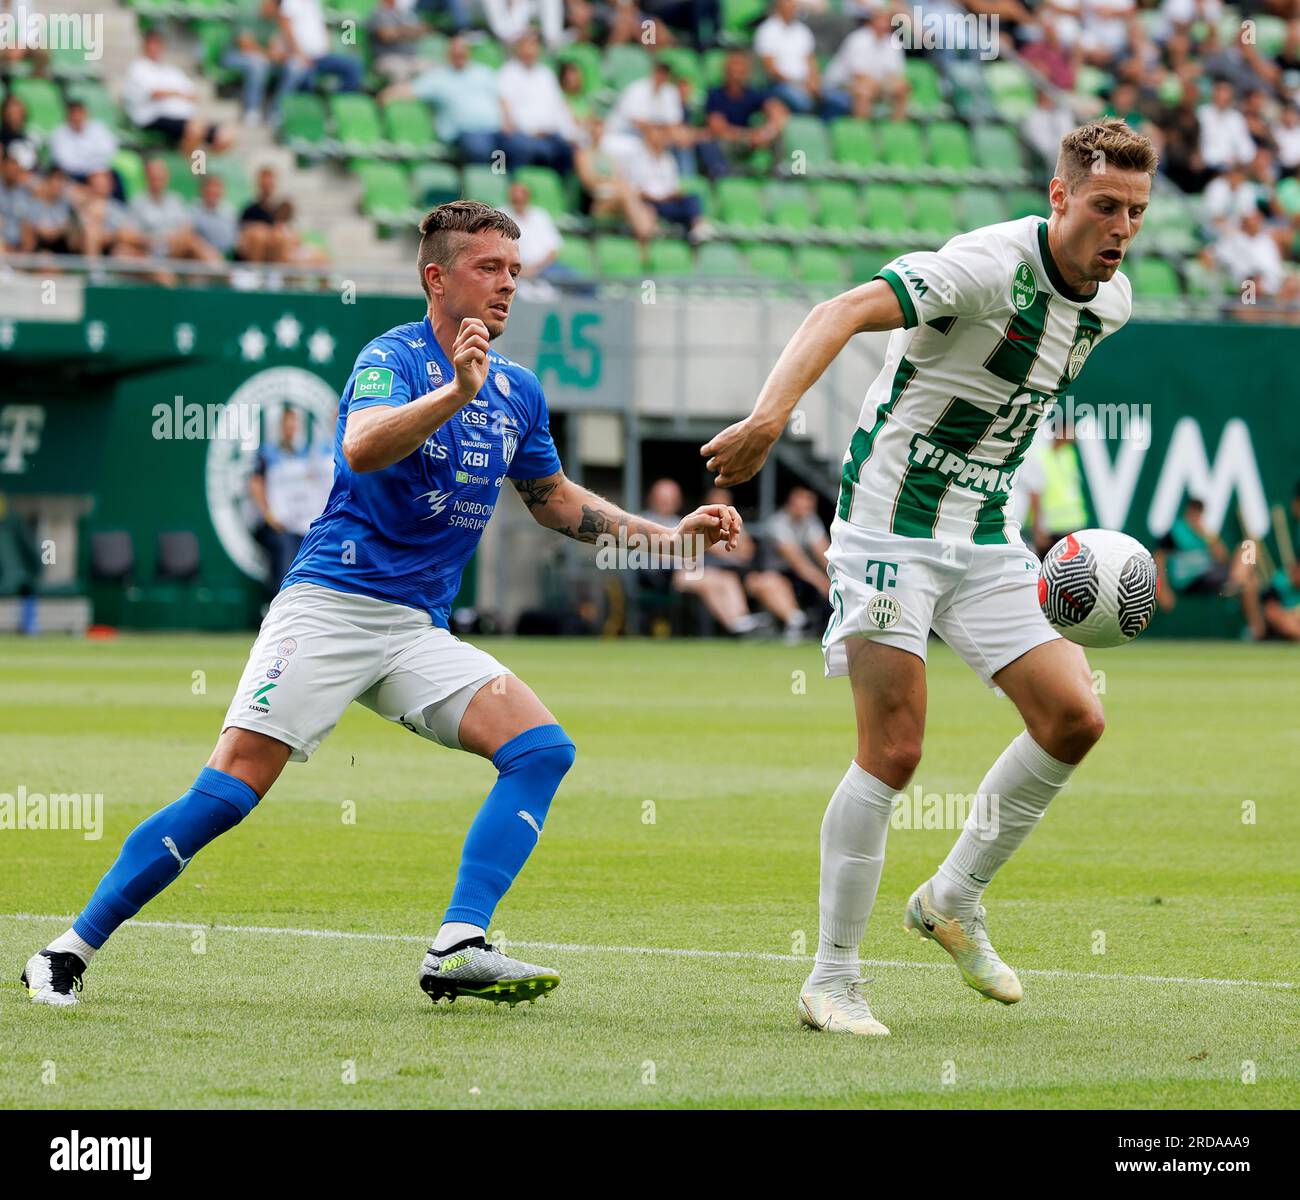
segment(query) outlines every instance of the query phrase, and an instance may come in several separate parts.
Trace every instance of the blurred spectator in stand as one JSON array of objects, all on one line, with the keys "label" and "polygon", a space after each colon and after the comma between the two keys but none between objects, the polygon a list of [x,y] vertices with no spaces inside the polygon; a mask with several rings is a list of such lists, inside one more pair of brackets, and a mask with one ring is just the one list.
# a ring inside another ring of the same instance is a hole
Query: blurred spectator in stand
[{"label": "blurred spectator in stand", "polygon": [[286,54],[278,18],[279,8],[278,0],[259,0],[255,8],[240,7],[233,19],[233,36],[220,56],[220,66],[239,74],[242,79],[242,103],[244,124],[255,125],[261,123],[268,82],[272,70],[283,65]]},{"label": "blurred spectator in stand", "polygon": [[81,198],[76,207],[77,224],[74,236],[74,245],[77,252],[91,258],[104,256],[142,258],[150,253],[150,240],[139,227],[125,204],[114,195],[114,179],[109,171],[98,171],[91,174]]},{"label": "blurred spectator in stand", "polygon": [[502,144],[510,170],[526,165],[544,165],[565,174],[572,169],[572,146],[578,131],[554,72],[539,60],[540,43],[536,34],[530,31],[518,39],[513,48],[513,57],[502,66],[499,77],[503,124]]},{"label": "blurred spectator in stand", "polygon": [[504,45],[511,45],[538,26],[548,49],[558,49],[565,42],[565,0],[482,0],[484,15],[489,29],[496,39]]},{"label": "blurred spectator in stand", "polygon": [[470,60],[468,41],[458,34],[447,42],[447,64],[429,68],[408,84],[394,84],[380,94],[380,102],[413,96],[435,107],[435,128],[441,143],[455,146],[464,163],[488,163],[502,142],[503,111],[500,94],[500,82],[497,70]]},{"label": "blurred spectator in stand", "polygon": [[158,133],[183,155],[188,156],[201,145],[206,144],[214,151],[224,151],[234,143],[233,133],[203,119],[197,112],[198,90],[184,70],[162,60],[166,46],[163,36],[156,28],[144,33],[141,57],[133,61],[127,71],[122,90],[123,103],[129,118],[141,130]]},{"label": "blurred spectator in stand", "polygon": [[25,180],[27,174],[17,159],[5,153],[0,158],[0,248],[11,252],[20,250],[22,241],[22,213],[28,202],[29,195]]},{"label": "blurred spectator in stand", "polygon": [[362,63],[359,58],[331,51],[330,34],[322,13],[320,0],[279,0],[279,22],[285,49],[285,57],[280,81],[273,104],[273,120],[277,122],[284,97],[291,92],[314,88],[321,77],[327,75],[336,79],[339,92],[354,92],[360,89],[362,78]]},{"label": "blurred spectator in stand", "polygon": [[[169,169],[159,158],[150,158],[145,163],[146,191],[131,200],[130,212],[142,232],[149,237],[152,253],[157,257],[182,260],[192,260],[214,265],[220,264],[221,256],[196,233],[187,208],[181,197],[169,188]],[[176,277],[167,271],[156,277],[159,283],[169,286],[174,285]]]},{"label": "blurred spectator in stand", "polygon": [[1300,108],[1294,103],[1286,103],[1281,108],[1279,123],[1273,127],[1273,133],[1277,148],[1277,159],[1282,176],[1294,176],[1300,168]]},{"label": "blurred spectator in stand", "polygon": [[[668,133],[668,144],[676,150],[695,144],[695,130],[686,125],[686,114],[677,74],[670,62],[657,58],[649,75],[631,82],[623,89],[605,121],[602,150],[617,162],[624,161],[639,149],[645,129],[652,124],[663,127]],[[683,156],[680,152],[677,156],[680,167]]]},{"label": "blurred spectator in stand", "polygon": [[580,127],[579,139],[574,148],[574,169],[583,190],[583,210],[595,218],[616,218],[625,221],[636,239],[644,245],[654,235],[657,219],[655,213],[626,178],[617,163],[600,149],[603,129],[599,118],[592,118],[586,127]]},{"label": "blurred spectator in stand", "polygon": [[677,162],[669,148],[670,133],[667,127],[651,125],[646,127],[643,143],[624,161],[623,168],[629,183],[641,199],[651,207],[663,220],[683,227],[691,244],[698,244],[714,235],[712,227],[702,214],[702,206],[699,195],[682,192]]},{"label": "blurred spectator in stand", "polygon": [[26,106],[19,96],[11,92],[0,106],[0,148],[15,159],[25,172],[33,170],[37,167],[41,139],[38,134],[28,128],[28,116]]},{"label": "blurred spectator in stand", "polygon": [[802,609],[815,607],[822,613],[828,612],[829,583],[826,554],[830,544],[827,532],[817,513],[816,494],[806,487],[797,486],[791,489],[782,507],[764,522],[762,536],[770,551],[775,566],[789,579]]},{"label": "blurred spectator in stand", "polygon": [[722,26],[721,0],[640,0],[642,19],[655,18],[660,29],[666,27],[689,32],[691,41],[698,51],[704,51],[715,44]]},{"label": "blurred spectator in stand", "polygon": [[1085,60],[1092,65],[1103,68],[1112,67],[1129,45],[1129,27],[1136,10],[1135,0],[1084,0],[1080,44]]},{"label": "blurred spectator in stand", "polygon": [[200,200],[192,206],[190,212],[191,221],[195,232],[224,258],[230,258],[233,254],[238,238],[238,222],[232,209],[224,200],[224,182],[220,176],[209,174],[204,177],[200,189]]},{"label": "blurred spectator in stand", "polygon": [[851,104],[842,93],[825,93],[814,51],[814,37],[809,27],[798,19],[796,0],[773,0],[769,16],[757,27],[753,47],[769,77],[772,93],[793,112],[804,114],[819,112],[827,118],[848,114]]},{"label": "blurred spectator in stand", "polygon": [[1244,215],[1236,228],[1229,228],[1213,248],[1215,257],[1239,287],[1250,281],[1256,286],[1255,296],[1287,303],[1300,299],[1300,284],[1295,275],[1287,271],[1279,240],[1285,244],[1286,238],[1265,230],[1262,216],[1257,211]]},{"label": "blurred spectator in stand", "polygon": [[1256,148],[1247,128],[1244,115],[1237,109],[1232,84],[1220,78],[1213,86],[1211,102],[1203,105],[1197,111],[1201,134],[1200,145],[1201,157],[1206,166],[1216,171],[1225,169],[1233,163],[1248,164],[1255,156]]},{"label": "blurred spectator in stand", "polygon": [[530,188],[518,181],[512,181],[508,191],[508,202],[504,210],[520,228],[519,249],[521,261],[520,280],[534,280],[561,281],[574,278],[576,273],[556,261],[564,241],[550,213],[539,206],[532,204]]},{"label": "blurred spectator in stand", "polygon": [[771,147],[780,136],[789,117],[789,111],[779,99],[750,83],[753,67],[752,58],[746,50],[730,50],[724,60],[722,84],[708,91],[705,104],[707,139],[698,145],[699,161],[706,174],[715,179],[728,174],[734,166],[744,164],[757,150]]},{"label": "blurred spectator in stand", "polygon": [[847,36],[827,66],[825,76],[825,87],[833,92],[844,91],[851,97],[852,115],[860,119],[871,119],[877,100],[884,99],[889,103],[891,119],[900,120],[907,118],[907,104],[910,88],[904,72],[904,51],[894,32],[891,0],[878,0],[874,8],[863,11],[860,26]]},{"label": "blurred spectator in stand", "polygon": [[1235,164],[1208,184],[1202,196],[1203,213],[1206,237],[1213,238],[1236,228],[1247,213],[1259,213],[1260,190],[1255,183],[1247,179],[1245,166]]},{"label": "blurred spectator in stand", "polygon": [[55,167],[45,175],[32,177],[26,201],[19,211],[22,224],[22,250],[27,253],[71,254],[72,250],[70,243],[73,213],[68,195],[68,182],[62,172]]},{"label": "blurred spectator in stand", "polygon": [[88,118],[84,101],[74,98],[67,103],[65,122],[56,128],[50,136],[50,161],[66,174],[68,178],[78,185],[84,185],[92,174],[99,172],[110,172],[115,184],[114,196],[121,201],[125,198],[121,183],[110,167],[118,148],[117,139],[103,122]]},{"label": "blurred spectator in stand", "polygon": [[397,0],[379,0],[367,23],[375,70],[390,82],[407,82],[434,64],[421,54],[419,42],[429,34],[427,28],[414,12],[401,6]]},{"label": "blurred spectator in stand", "polygon": [[1076,85],[1079,67],[1082,62],[1082,52],[1077,40],[1067,45],[1061,38],[1061,16],[1049,7],[1040,16],[1037,39],[1028,42],[1020,51],[1021,59],[1057,89],[1072,91]]},{"label": "blurred spectator in stand", "polygon": [[1154,551],[1159,583],[1159,605],[1168,612],[1175,607],[1179,596],[1198,594],[1226,596],[1238,595],[1248,627],[1255,638],[1264,637],[1265,630],[1260,607],[1259,586],[1253,566],[1247,562],[1243,545],[1230,552],[1219,536],[1204,526],[1204,502],[1197,497],[1188,497],[1181,513]]},{"label": "blurred spectator in stand", "polygon": [[1283,566],[1276,570],[1261,597],[1262,616],[1267,634],[1285,640],[1300,641],[1300,559],[1292,561],[1289,567]]},{"label": "blurred spectator in stand", "polygon": [[474,23],[474,15],[470,0],[401,0],[401,6],[405,8],[413,7],[439,28],[455,33],[462,33]]},{"label": "blurred spectator in stand", "polygon": [[1078,124],[1077,118],[1067,105],[1057,100],[1055,92],[1040,86],[1037,91],[1035,108],[1024,117],[1021,128],[1021,134],[1049,173],[1054,167],[1060,152],[1060,139]]},{"label": "blurred spectator in stand", "polygon": [[[0,40],[0,75],[8,76],[23,73],[15,69],[19,63],[25,64],[30,74],[38,76],[47,76],[49,63],[49,50],[43,46],[38,47],[26,44],[29,40],[12,35]],[[26,0],[0,0],[0,19],[16,30],[37,7]]]},{"label": "blurred spectator in stand", "polygon": [[1164,144],[1161,156],[1161,171],[1183,191],[1194,194],[1201,192],[1215,172],[1206,164],[1201,151],[1202,136],[1199,114],[1199,91],[1195,78],[1188,78],[1183,81],[1181,99],[1163,113],[1159,122],[1163,135]]}]

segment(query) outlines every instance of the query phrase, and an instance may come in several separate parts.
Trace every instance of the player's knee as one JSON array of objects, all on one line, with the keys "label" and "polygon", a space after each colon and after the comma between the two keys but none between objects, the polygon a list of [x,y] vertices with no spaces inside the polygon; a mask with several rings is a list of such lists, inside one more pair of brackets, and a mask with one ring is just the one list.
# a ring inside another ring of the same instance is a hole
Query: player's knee
[{"label": "player's knee", "polygon": [[922,754],[922,743],[919,736],[903,735],[883,740],[868,754],[868,769],[889,786],[900,788],[908,783],[919,765]]},{"label": "player's knee", "polygon": [[1053,756],[1068,762],[1077,761],[1091,749],[1101,738],[1105,728],[1104,710],[1095,696],[1087,695],[1062,706],[1053,717],[1048,735],[1051,745],[1045,747]]},{"label": "player's knee", "polygon": [[572,766],[576,758],[576,747],[559,723],[535,727],[512,739],[499,749],[493,757],[493,763],[501,774],[517,770],[526,771],[539,778],[545,778],[556,787]]}]

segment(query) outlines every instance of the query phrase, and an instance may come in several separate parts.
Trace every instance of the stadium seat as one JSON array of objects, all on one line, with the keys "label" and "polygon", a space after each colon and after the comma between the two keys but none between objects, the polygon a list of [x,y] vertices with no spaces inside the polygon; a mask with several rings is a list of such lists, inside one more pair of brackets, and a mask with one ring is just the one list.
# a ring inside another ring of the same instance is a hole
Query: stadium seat
[{"label": "stadium seat", "polygon": [[665,239],[658,239],[651,243],[649,257],[649,271],[651,275],[660,278],[683,278],[691,276],[694,272],[694,264],[689,245],[682,241]]},{"label": "stadium seat", "polygon": [[790,250],[785,246],[776,244],[752,243],[746,247],[750,275],[766,278],[787,281],[793,278],[793,263]]},{"label": "stadium seat", "polygon": [[965,126],[955,121],[943,121],[930,124],[928,139],[930,164],[938,169],[960,175],[970,170],[974,164],[970,135]]},{"label": "stadium seat", "polygon": [[888,259],[885,252],[879,249],[867,248],[853,248],[848,252],[847,265],[849,277],[855,285],[871,281]]},{"label": "stadium seat", "polygon": [[723,74],[725,61],[728,51],[724,48],[714,48],[704,52],[701,60],[703,87],[708,88],[720,86],[723,81]]},{"label": "stadium seat", "polygon": [[840,117],[830,122],[830,137],[835,162],[843,166],[862,168],[876,167],[881,161],[881,154],[874,131],[871,126],[864,122],[851,117]]},{"label": "stadium seat", "polygon": [[341,144],[344,155],[372,157],[378,154],[383,139],[378,109],[374,100],[370,96],[358,93],[333,94],[328,102],[334,125],[334,136]]},{"label": "stadium seat", "polygon": [[939,72],[933,61],[927,57],[909,55],[904,62],[905,76],[911,88],[908,103],[909,110],[921,115],[932,115],[944,111],[946,107],[941,88]]},{"label": "stadium seat", "polygon": [[81,79],[68,83],[65,89],[65,95],[68,100],[79,99],[85,106],[89,118],[100,121],[111,130],[121,132],[124,126],[123,116],[104,83],[93,79]]},{"label": "stadium seat", "polygon": [[1019,188],[1012,190],[1008,197],[1009,219],[1016,220],[1029,215],[1048,216],[1049,204],[1045,189]]},{"label": "stadium seat", "polygon": [[756,180],[739,177],[727,177],[718,182],[716,189],[719,217],[724,223],[746,229],[758,228],[765,220],[761,186]]},{"label": "stadium seat", "polygon": [[836,231],[855,232],[862,227],[859,192],[854,185],[844,182],[825,181],[813,185],[813,192],[816,198],[819,225],[823,228]]},{"label": "stadium seat", "polygon": [[928,186],[914,188],[912,198],[912,226],[940,239],[945,240],[960,231],[954,201],[955,193],[948,188]]},{"label": "stadium seat", "polygon": [[388,140],[409,157],[427,155],[437,144],[431,113],[427,105],[420,100],[398,100],[390,102],[383,107],[384,126]]},{"label": "stadium seat", "polygon": [[659,59],[670,64],[679,76],[688,83],[693,92],[702,88],[704,79],[703,63],[694,49],[688,46],[663,47],[659,52]]},{"label": "stadium seat", "polygon": [[477,200],[494,207],[501,207],[506,203],[508,183],[506,176],[501,173],[494,172],[490,166],[483,164],[471,164],[464,169],[463,192],[464,198]]},{"label": "stadium seat", "polygon": [[[824,171],[833,162],[825,123],[815,117],[804,115],[791,115],[788,120],[781,136],[786,163],[799,173]],[[794,158],[798,154],[802,154],[802,160]]]},{"label": "stadium seat", "polygon": [[969,230],[1003,222],[1007,219],[1006,207],[1002,194],[994,188],[975,187],[965,189],[961,194],[959,203],[962,224]]},{"label": "stadium seat", "polygon": [[647,274],[642,261],[641,248],[634,238],[619,236],[604,236],[595,241],[595,257],[599,273],[607,278],[624,280],[641,279]]},{"label": "stadium seat", "polygon": [[414,167],[411,177],[411,195],[417,205],[427,208],[461,198],[461,172],[452,164],[440,162],[425,162]]},{"label": "stadium seat", "polygon": [[994,59],[982,65],[982,77],[990,92],[994,107],[1003,120],[1017,123],[1035,107],[1036,97],[1034,85],[1026,68],[1018,62],[1002,59]]},{"label": "stadium seat", "polygon": [[699,196],[701,203],[701,211],[704,216],[713,219],[717,216],[713,187],[710,181],[703,176],[695,175],[681,178],[680,183],[681,191],[685,194]]},{"label": "stadium seat", "polygon": [[889,235],[899,235],[909,230],[912,224],[904,189],[896,185],[876,184],[866,189],[866,225],[874,233]]},{"label": "stadium seat", "polygon": [[790,232],[803,233],[810,229],[813,223],[813,211],[808,186],[790,181],[773,181],[767,188],[767,204],[770,223]]},{"label": "stadium seat", "polygon": [[607,48],[603,62],[602,74],[605,82],[609,87],[621,91],[630,83],[650,74],[652,66],[651,56],[642,46],[634,44],[617,44]]},{"label": "stadium seat", "polygon": [[362,186],[362,210],[382,227],[405,225],[410,219],[410,190],[405,169],[397,163],[363,160],[352,163],[351,172],[360,179]]},{"label": "stadium seat", "polygon": [[1182,288],[1177,272],[1171,263],[1163,258],[1148,254],[1141,257],[1132,268],[1131,277],[1135,295],[1140,298],[1159,298],[1176,297],[1182,295]]},{"label": "stadium seat", "polygon": [[52,80],[36,77],[13,79],[10,85],[10,94],[19,97],[27,107],[29,128],[33,131],[47,135],[64,121],[64,102],[58,87]]},{"label": "stadium seat", "polygon": [[499,69],[507,59],[506,49],[502,43],[494,38],[488,37],[473,42],[470,47],[469,56],[472,61],[489,67],[495,70]]},{"label": "stadium seat", "polygon": [[589,92],[599,86],[601,81],[603,60],[600,48],[588,42],[577,42],[564,47],[556,56],[556,69],[563,62],[571,61],[577,63],[582,74],[584,82],[584,91]]},{"label": "stadium seat", "polygon": [[588,240],[578,237],[565,237],[556,258],[558,264],[566,267],[584,277],[592,277],[596,272],[593,260],[592,245]]},{"label": "stadium seat", "polygon": [[[722,23],[725,31],[734,35],[748,35],[752,32],[752,28],[765,16],[767,9],[766,0],[722,0]],[[745,36],[744,39],[747,43],[751,38]]]},{"label": "stadium seat", "polygon": [[126,530],[102,530],[92,532],[90,540],[90,575],[93,580],[125,583],[133,576],[135,565],[135,552],[132,534]]},{"label": "stadium seat", "polygon": [[292,147],[299,143],[303,149],[318,146],[326,137],[326,111],[323,101],[315,94],[302,92],[289,94],[284,99],[281,114],[280,137]]},{"label": "stadium seat", "polygon": [[146,190],[146,185],[143,161],[138,151],[127,148],[120,148],[114,155],[111,161],[111,167],[121,178],[126,196],[129,201]]},{"label": "stadium seat", "polygon": [[921,127],[913,121],[886,121],[878,124],[882,154],[885,164],[896,169],[906,171],[917,171],[924,167],[924,148]]},{"label": "stadium seat", "polygon": [[701,246],[697,253],[695,266],[697,275],[722,279],[743,277],[747,273],[744,259],[738,247],[734,243],[721,241],[710,241]]},{"label": "stadium seat", "polygon": [[200,548],[197,535],[191,530],[162,531],[158,535],[156,565],[158,579],[179,582],[189,582],[198,578],[200,567]]},{"label": "stadium seat", "polygon": [[[246,161],[237,155],[213,155],[207,159],[208,172],[221,178],[224,185],[224,201],[237,212],[242,210],[253,198],[253,187]],[[199,183],[203,182],[200,176]]]},{"label": "stadium seat", "polygon": [[813,284],[828,284],[843,285],[847,279],[847,263],[844,257],[839,251],[824,246],[806,246],[796,249],[794,262],[796,277],[803,282]]},{"label": "stadium seat", "polygon": [[566,199],[564,182],[556,171],[548,167],[536,166],[520,167],[514,174],[515,179],[529,188],[533,203],[554,217],[562,216],[570,209]]},{"label": "stadium seat", "polygon": [[[188,202],[197,200],[202,177],[192,169],[196,162],[176,152],[154,154],[165,163],[169,172],[169,188]],[[198,160],[215,162],[217,156],[212,156],[212,160]]]},{"label": "stadium seat", "polygon": [[1013,129],[1004,125],[986,123],[977,126],[974,131],[973,140],[976,162],[986,171],[1003,173],[1009,176],[1018,176],[1023,170],[1023,161],[1018,139]]}]

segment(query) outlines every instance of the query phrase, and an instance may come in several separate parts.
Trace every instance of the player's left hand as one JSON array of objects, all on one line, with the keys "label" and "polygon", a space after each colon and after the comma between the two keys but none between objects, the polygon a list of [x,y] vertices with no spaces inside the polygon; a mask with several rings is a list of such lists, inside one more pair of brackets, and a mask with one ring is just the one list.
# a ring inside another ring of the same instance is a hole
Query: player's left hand
[{"label": "player's left hand", "polygon": [[674,531],[674,539],[684,544],[688,538],[703,537],[707,547],[724,542],[726,550],[733,550],[737,544],[743,521],[736,509],[730,505],[713,504],[699,507],[683,519]]},{"label": "player's left hand", "polygon": [[707,457],[706,468],[717,473],[714,482],[717,487],[729,487],[748,481],[761,469],[776,439],[774,435],[747,418],[724,429],[701,448],[701,455]]}]

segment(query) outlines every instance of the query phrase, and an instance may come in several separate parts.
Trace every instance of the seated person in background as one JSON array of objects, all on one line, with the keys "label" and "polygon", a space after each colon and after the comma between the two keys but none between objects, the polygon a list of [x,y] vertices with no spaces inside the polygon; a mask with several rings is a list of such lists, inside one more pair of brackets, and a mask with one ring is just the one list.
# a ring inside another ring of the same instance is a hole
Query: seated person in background
[{"label": "seated person in background", "polygon": [[22,228],[21,246],[25,253],[38,253],[69,254],[73,252],[70,240],[73,212],[68,196],[68,183],[62,172],[54,167],[46,175],[33,177],[25,202],[19,211]]},{"label": "seated person in background", "polygon": [[1278,567],[1262,597],[1262,614],[1268,634],[1285,640],[1300,641],[1300,558],[1292,561],[1289,567]]},{"label": "seated person in background", "polygon": [[825,82],[826,89],[847,91],[852,101],[852,116],[866,120],[872,116],[877,100],[884,98],[890,103],[892,120],[904,120],[907,115],[907,104],[910,88],[904,72],[904,52],[894,34],[891,0],[878,0],[874,7],[862,10],[860,26],[845,39],[826,69]]},{"label": "seated person in background", "polygon": [[427,28],[416,13],[396,0],[380,0],[367,22],[375,70],[391,82],[406,82],[433,64],[419,52],[419,41],[428,34]]},{"label": "seated person in background", "polygon": [[830,584],[826,555],[830,543],[826,528],[817,515],[816,495],[807,487],[793,487],[787,496],[784,505],[764,523],[762,535],[775,564],[789,580],[802,607],[827,610]]},{"label": "seated person in background", "polygon": [[499,78],[502,119],[502,144],[509,166],[543,165],[565,174],[572,168],[572,146],[578,131],[555,74],[540,58],[540,43],[536,34],[529,30],[513,46],[513,57],[501,67]]},{"label": "seated person in background", "polygon": [[774,0],[769,17],[759,25],[755,33],[753,46],[768,76],[772,91],[791,111],[802,114],[820,113],[826,119],[847,114],[851,106],[846,95],[824,91],[814,50],[815,42],[811,29],[799,19],[797,0]]},{"label": "seated person in background", "polygon": [[643,143],[623,160],[623,170],[630,185],[639,197],[667,222],[685,227],[689,241],[694,245],[709,239],[713,235],[712,225],[704,219],[699,196],[682,192],[677,162],[669,147],[671,132],[667,126],[652,125],[645,127]]},{"label": "seated person in background", "polygon": [[[721,569],[705,556],[706,560],[691,567],[638,572],[651,590],[665,591],[665,584],[680,593],[697,596],[720,626],[732,636],[744,636],[761,632],[772,625],[769,615],[750,613],[741,582],[735,572]],[[675,481],[665,478],[657,481],[652,485],[647,496],[646,518],[659,524],[682,508],[682,490]]]},{"label": "seated person in background", "polygon": [[789,117],[789,110],[778,98],[750,84],[753,65],[751,56],[743,48],[728,51],[724,64],[722,85],[709,90],[706,99],[706,139],[697,146],[700,163],[707,176],[717,179],[729,173],[733,164],[745,162],[757,149],[771,146],[781,134]]},{"label": "seated person in background", "polygon": [[314,88],[322,75],[333,76],[340,92],[354,92],[360,89],[363,71],[360,58],[336,52],[331,48],[330,34],[322,13],[320,0],[279,0],[280,33],[285,49],[281,78],[273,104],[277,121],[285,95],[305,88]]},{"label": "seated person in background", "polygon": [[574,169],[584,193],[583,208],[594,218],[620,218],[628,225],[634,237],[644,245],[654,234],[657,221],[656,213],[629,182],[615,161],[598,148],[602,141],[602,123],[598,117],[593,117],[582,129],[574,148]]},{"label": "seated person in background", "polygon": [[328,264],[328,255],[322,247],[306,242],[295,225],[296,212],[291,201],[283,199],[276,207],[272,229],[271,261],[277,263],[313,267],[322,267]]},{"label": "seated person in background", "polygon": [[270,167],[262,167],[256,174],[254,197],[240,214],[235,256],[238,261],[256,262],[273,261],[273,235],[279,201],[275,198],[276,178],[274,170]]},{"label": "seated person in background", "polygon": [[18,159],[4,153],[0,160],[0,248],[9,251],[20,251],[22,239],[22,212],[28,201],[28,190],[26,184],[26,173]]},{"label": "seated person in background", "polygon": [[[788,643],[798,642],[805,636],[808,623],[806,615],[798,604],[790,581],[780,571],[763,566],[758,544],[752,536],[743,530],[735,548],[728,554],[714,554],[714,547],[709,550],[710,559],[721,570],[729,570],[737,575],[747,596],[780,621],[783,627],[783,638]],[[733,495],[728,489],[715,487],[708,491],[704,503],[734,505]]]},{"label": "seated person in background", "polygon": [[[67,103],[65,122],[52,132],[50,142],[50,160],[75,184],[84,185],[94,172],[111,171],[112,160],[118,149],[117,139],[103,122],[88,118],[85,103],[75,97]],[[114,176],[115,184],[114,196],[120,200],[125,199],[121,186]]]},{"label": "seated person in background", "polygon": [[0,105],[0,148],[19,162],[24,171],[32,171],[37,165],[41,140],[39,134],[30,128],[26,106],[17,94],[10,93]]},{"label": "seated person in background", "polygon": [[666,127],[669,132],[669,145],[683,147],[694,143],[695,131],[687,125],[680,80],[668,60],[657,59],[650,75],[633,81],[623,89],[605,121],[601,149],[617,162],[622,162],[637,151],[648,127],[654,125]]},{"label": "seated person in background", "polygon": [[[169,171],[165,162],[157,158],[146,160],[145,171],[147,190],[133,199],[130,206],[131,214],[141,230],[150,240],[151,251],[157,257],[198,261],[214,265],[220,264],[222,257],[195,232],[187,206],[176,192],[169,190]],[[159,282],[169,286],[174,285],[176,277],[169,272],[158,275]]]},{"label": "seated person in background", "polygon": [[182,154],[188,155],[205,142],[215,151],[223,151],[233,144],[233,134],[206,121],[197,114],[197,89],[183,69],[163,61],[165,43],[161,33],[155,29],[145,33],[143,40],[143,55],[132,63],[126,74],[122,92],[124,106],[131,121],[142,130],[159,133]]},{"label": "seated person in background", "polygon": [[237,73],[242,77],[242,102],[244,123],[250,125],[260,124],[269,79],[272,69],[283,65],[286,55],[285,45],[280,32],[278,0],[256,0],[253,7],[242,5],[234,18],[231,41],[224,49],[219,60],[222,67]]},{"label": "seated person in background", "polygon": [[137,225],[126,205],[113,194],[113,175],[107,171],[97,171],[90,176],[82,197],[76,207],[77,225],[74,231],[73,242],[77,252],[88,257],[112,256],[138,258],[147,257],[150,250],[150,240]]},{"label": "seated person in background", "polygon": [[518,243],[521,261],[520,279],[570,279],[575,273],[556,261],[564,241],[549,212],[531,202],[531,191],[526,185],[516,180],[509,185],[508,203],[503,209],[518,225],[521,235]]},{"label": "seated person in background", "polygon": [[1245,560],[1243,545],[1230,553],[1218,535],[1204,527],[1204,501],[1189,496],[1180,515],[1160,542],[1154,553],[1159,583],[1159,604],[1166,612],[1174,609],[1178,595],[1238,595],[1247,624],[1254,638],[1262,638],[1266,631],[1260,609],[1259,585],[1252,565]]},{"label": "seated person in background", "polygon": [[229,258],[233,253],[237,240],[237,224],[234,212],[224,200],[224,182],[221,177],[211,174],[204,177],[200,190],[200,200],[191,207],[190,217],[195,232],[224,258]]}]

